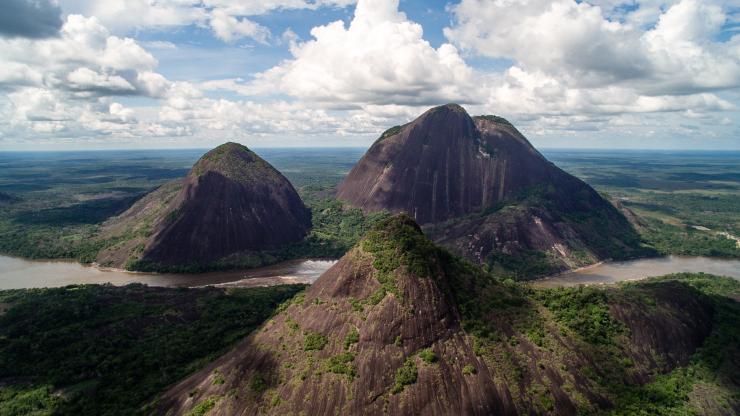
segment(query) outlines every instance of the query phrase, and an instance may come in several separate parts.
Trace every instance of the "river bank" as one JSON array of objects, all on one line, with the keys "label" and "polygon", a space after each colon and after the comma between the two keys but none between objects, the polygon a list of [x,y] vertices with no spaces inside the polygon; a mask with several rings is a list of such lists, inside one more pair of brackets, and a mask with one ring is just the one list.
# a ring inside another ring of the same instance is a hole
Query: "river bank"
[{"label": "river bank", "polygon": [[578,286],[576,285],[611,284],[623,281],[641,280],[649,277],[682,272],[695,273],[706,273],[731,277],[740,280],[740,260],[708,257],[673,256],[645,258],[625,261],[609,262],[603,262],[530,282],[533,287],[544,288]]},{"label": "river bank", "polygon": [[58,287],[73,284],[101,284],[110,283],[118,286],[133,283],[140,283],[152,286],[175,287],[197,287],[210,285],[236,287],[249,287],[296,283],[311,283],[336,262],[328,260],[291,260],[255,269],[214,272],[198,274],[168,274],[136,272],[80,264],[72,261],[44,260],[30,260],[0,255],[0,289],[10,289],[52,287]]},{"label": "river bank", "polygon": [[[336,262],[329,260],[293,260],[255,269],[194,274],[167,274],[135,272],[80,264],[72,261],[28,260],[0,255],[0,289],[13,289],[63,286],[73,284],[106,284],[123,285],[131,283],[140,283],[152,286],[177,287],[197,287],[208,286],[231,287],[251,287],[298,283],[311,284]],[[674,273],[687,272],[696,273],[701,272],[740,279],[740,260],[700,257],[669,256],[614,262],[602,262],[530,282],[533,287],[547,288],[597,284],[608,284]]]}]

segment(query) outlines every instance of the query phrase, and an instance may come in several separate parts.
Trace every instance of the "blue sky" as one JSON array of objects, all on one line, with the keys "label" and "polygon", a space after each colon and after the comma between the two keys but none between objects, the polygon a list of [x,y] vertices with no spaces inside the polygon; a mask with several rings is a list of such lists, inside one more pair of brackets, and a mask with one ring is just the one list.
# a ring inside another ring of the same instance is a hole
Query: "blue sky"
[{"label": "blue sky", "polygon": [[0,149],[67,149],[209,147],[231,139],[252,146],[367,146],[385,129],[412,119],[433,105],[461,102],[471,114],[500,114],[513,122],[537,147],[556,148],[740,149],[740,4],[735,0],[590,0],[461,0],[452,2],[403,0],[145,0],[9,0],[0,21]]}]

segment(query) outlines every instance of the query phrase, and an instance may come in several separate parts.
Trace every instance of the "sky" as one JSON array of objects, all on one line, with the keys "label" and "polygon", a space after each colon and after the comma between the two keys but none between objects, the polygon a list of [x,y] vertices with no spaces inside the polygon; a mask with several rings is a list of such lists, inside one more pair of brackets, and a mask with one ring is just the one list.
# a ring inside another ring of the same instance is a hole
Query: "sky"
[{"label": "sky", "polygon": [[4,0],[0,17],[0,150],[59,150],[141,148],[207,148],[232,140],[254,147],[305,147],[368,146],[387,128],[410,121],[431,107],[453,102],[463,105],[471,115],[494,114],[507,118],[539,148],[740,149],[740,0],[456,0]]}]

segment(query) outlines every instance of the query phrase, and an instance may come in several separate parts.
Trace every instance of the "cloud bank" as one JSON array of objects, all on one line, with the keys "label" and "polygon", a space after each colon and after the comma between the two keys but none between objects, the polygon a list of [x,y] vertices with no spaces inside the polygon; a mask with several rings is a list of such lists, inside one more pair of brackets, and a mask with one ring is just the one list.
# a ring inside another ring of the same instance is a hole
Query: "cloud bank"
[{"label": "cloud bank", "polygon": [[[736,29],[740,12],[729,0],[662,0],[463,0],[448,7],[449,24],[437,28],[445,36],[432,45],[425,36],[425,27],[399,10],[399,0],[359,0],[350,19],[317,23],[303,39],[290,29],[277,33],[261,16],[283,12],[352,6],[354,0],[273,0],[269,1],[195,0],[60,0],[66,19],[45,32],[41,29],[0,36],[0,142],[85,140],[90,142],[211,144],[228,140],[276,144],[320,142],[329,138],[355,144],[367,143],[390,126],[408,121],[429,106],[452,102],[462,103],[473,113],[500,114],[512,120],[530,137],[547,139],[573,137],[588,145],[590,138],[615,141],[625,137],[641,137],[658,144],[662,138],[731,142],[739,137],[738,112],[740,81],[740,35]],[[236,73],[227,79],[169,79],[158,68],[157,53],[185,53],[190,46],[181,48],[176,39],[137,41],[137,31],[176,32],[184,27],[194,27],[229,45],[249,41],[261,48],[288,49],[284,58],[256,73]],[[61,16],[56,3],[25,2],[25,12]]]},{"label": "cloud bank", "polygon": [[367,105],[389,104],[427,106],[449,101],[471,102],[470,91],[474,89],[474,72],[464,61],[454,46],[446,43],[435,49],[424,39],[422,25],[408,20],[404,13],[398,11],[398,0],[384,1],[360,1],[349,25],[339,20],[310,30],[314,40],[292,44],[290,50],[294,58],[258,75],[246,91],[256,94],[278,91],[303,100],[318,101],[329,107],[346,107],[357,108]]}]

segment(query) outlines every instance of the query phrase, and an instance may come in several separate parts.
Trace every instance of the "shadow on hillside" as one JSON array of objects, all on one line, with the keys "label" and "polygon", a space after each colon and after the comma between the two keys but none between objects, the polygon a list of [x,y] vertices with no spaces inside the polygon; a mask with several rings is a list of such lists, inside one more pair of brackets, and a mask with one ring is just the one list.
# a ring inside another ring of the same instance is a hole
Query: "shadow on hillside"
[{"label": "shadow on hillside", "polygon": [[96,224],[102,222],[112,216],[118,215],[123,212],[146,194],[142,193],[134,196],[119,198],[109,198],[97,199],[86,201],[66,207],[58,207],[45,209],[38,211],[28,211],[20,213],[13,218],[15,222],[26,225],[73,225]]}]

